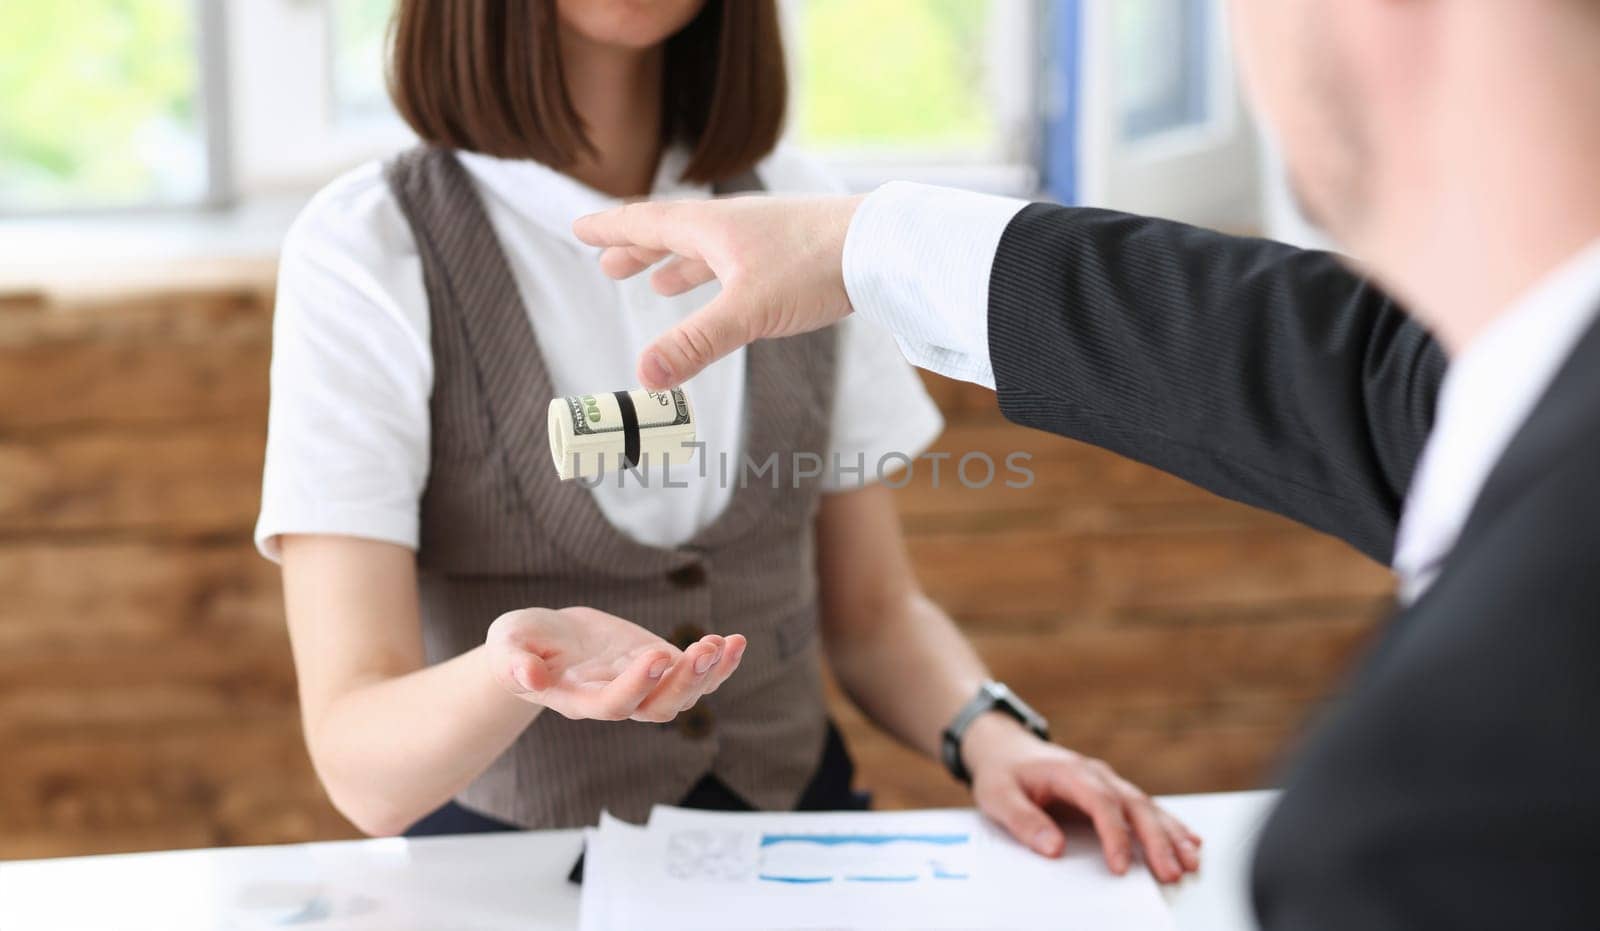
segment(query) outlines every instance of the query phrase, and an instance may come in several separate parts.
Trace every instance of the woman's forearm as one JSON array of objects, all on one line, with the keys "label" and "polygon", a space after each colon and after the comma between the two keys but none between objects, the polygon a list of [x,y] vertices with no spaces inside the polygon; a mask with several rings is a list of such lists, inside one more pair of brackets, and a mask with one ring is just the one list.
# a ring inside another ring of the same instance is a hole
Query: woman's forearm
[{"label": "woman's forearm", "polygon": [[450,660],[395,677],[378,679],[351,688],[329,702],[315,720],[306,720],[307,738],[317,771],[337,808],[369,835],[397,834],[459,792],[501,754],[542,709],[517,698],[495,681],[488,668],[482,645]]},{"label": "woman's forearm", "polygon": [[725,681],[738,667],[746,645],[744,637],[709,635],[681,650],[625,619],[580,606],[554,610],[530,607],[506,612],[487,626],[484,643],[442,663],[426,664],[414,552],[397,544],[342,536],[306,534],[282,536],[285,601],[307,742],[318,774],[336,807],[369,834],[396,834],[454,796],[485,770],[546,707],[570,719],[666,722]]},{"label": "woman's forearm", "polygon": [[920,591],[905,547],[891,491],[880,483],[858,490],[826,496],[819,511],[817,554],[822,597],[824,643],[829,661],[843,689],[874,721],[906,744],[930,756],[937,756],[943,730],[988,675],[983,663],[949,617]]},{"label": "woman's forearm", "polygon": [[988,675],[981,660],[947,615],[920,592],[913,591],[896,600],[868,622],[831,624],[826,635],[828,660],[840,684],[853,701],[879,725],[905,743],[929,756],[937,756],[942,730]]}]

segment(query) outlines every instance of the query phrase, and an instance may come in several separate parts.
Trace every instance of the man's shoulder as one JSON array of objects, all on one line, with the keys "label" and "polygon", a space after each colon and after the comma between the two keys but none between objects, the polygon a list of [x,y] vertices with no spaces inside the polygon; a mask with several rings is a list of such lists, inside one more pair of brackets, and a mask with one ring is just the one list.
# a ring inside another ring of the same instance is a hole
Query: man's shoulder
[{"label": "man's shoulder", "polygon": [[[1600,743],[1592,738],[1600,710],[1600,573],[1593,568],[1600,545],[1600,433],[1581,439],[1495,518],[1462,543],[1432,587],[1416,604],[1390,621],[1298,756],[1279,809],[1262,835],[1255,866],[1257,907],[1266,928],[1300,926],[1314,914],[1322,927],[1589,927],[1572,919],[1600,910],[1600,888],[1586,878],[1600,843]],[[1398,898],[1384,892],[1404,888],[1431,892]],[[1538,871],[1519,868],[1536,860]]]}]

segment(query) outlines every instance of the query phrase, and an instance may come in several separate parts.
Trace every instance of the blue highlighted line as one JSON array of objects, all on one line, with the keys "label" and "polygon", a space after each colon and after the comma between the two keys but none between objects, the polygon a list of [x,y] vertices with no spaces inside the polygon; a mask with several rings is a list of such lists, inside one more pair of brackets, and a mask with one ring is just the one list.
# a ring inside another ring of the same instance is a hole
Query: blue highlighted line
[{"label": "blue highlighted line", "polygon": [[832,882],[834,878],[827,876],[787,876],[764,874],[758,874],[758,879],[762,881],[792,884],[815,884]]},{"label": "blue highlighted line", "polygon": [[893,834],[871,835],[811,834],[769,834],[762,837],[760,847],[768,847],[784,843],[810,843],[826,846],[834,846],[855,844],[868,845],[882,845],[900,842],[953,846],[970,843],[970,834]]}]

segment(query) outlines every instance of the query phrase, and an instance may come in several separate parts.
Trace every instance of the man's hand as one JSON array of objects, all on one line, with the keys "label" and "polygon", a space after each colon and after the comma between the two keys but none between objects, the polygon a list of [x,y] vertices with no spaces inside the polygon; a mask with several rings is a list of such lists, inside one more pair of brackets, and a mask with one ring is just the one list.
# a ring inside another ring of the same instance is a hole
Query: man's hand
[{"label": "man's hand", "polygon": [[1200,838],[1102,762],[1038,739],[1012,720],[994,712],[976,720],[963,739],[962,757],[973,777],[973,797],[980,810],[1007,829],[1017,840],[1044,856],[1058,857],[1065,847],[1065,836],[1047,810],[1064,804],[1080,810],[1092,821],[1110,868],[1120,875],[1130,867],[1135,839],[1143,849],[1145,863],[1158,881],[1171,883],[1198,869]]},{"label": "man's hand", "polygon": [[616,279],[630,277],[670,256],[674,258],[651,275],[652,288],[663,295],[678,295],[716,278],[722,285],[721,295],[658,339],[639,359],[638,376],[642,385],[657,390],[679,385],[715,361],[754,340],[804,333],[832,324],[852,312],[842,272],[844,241],[860,197],[785,198],[748,197],[714,201],[637,203],[578,219],[573,230],[585,243],[606,248],[600,259],[604,271]]},{"label": "man's hand", "polygon": [[560,610],[527,609],[504,614],[490,626],[486,639],[488,663],[495,680],[518,697],[574,719],[669,721],[707,694],[714,691],[737,669],[746,645],[745,637],[708,635],[681,652],[661,638],[626,620],[589,608],[573,607]]}]

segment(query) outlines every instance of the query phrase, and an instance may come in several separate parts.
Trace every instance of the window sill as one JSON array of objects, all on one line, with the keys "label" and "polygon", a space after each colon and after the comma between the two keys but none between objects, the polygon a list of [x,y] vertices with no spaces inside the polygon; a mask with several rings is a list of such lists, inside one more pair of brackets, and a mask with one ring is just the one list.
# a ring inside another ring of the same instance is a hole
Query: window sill
[{"label": "window sill", "polygon": [[987,194],[1032,198],[1039,195],[1039,174],[1033,166],[1019,163],[989,162],[924,162],[885,158],[834,156],[823,156],[824,165],[852,191],[867,192],[891,180],[905,180],[928,184],[955,187]]},{"label": "window sill", "polygon": [[305,200],[301,197],[261,199],[229,208],[135,212],[50,218],[0,219],[0,254],[7,258],[0,270],[0,296],[39,294],[54,296],[185,288],[271,285],[280,242]]}]

